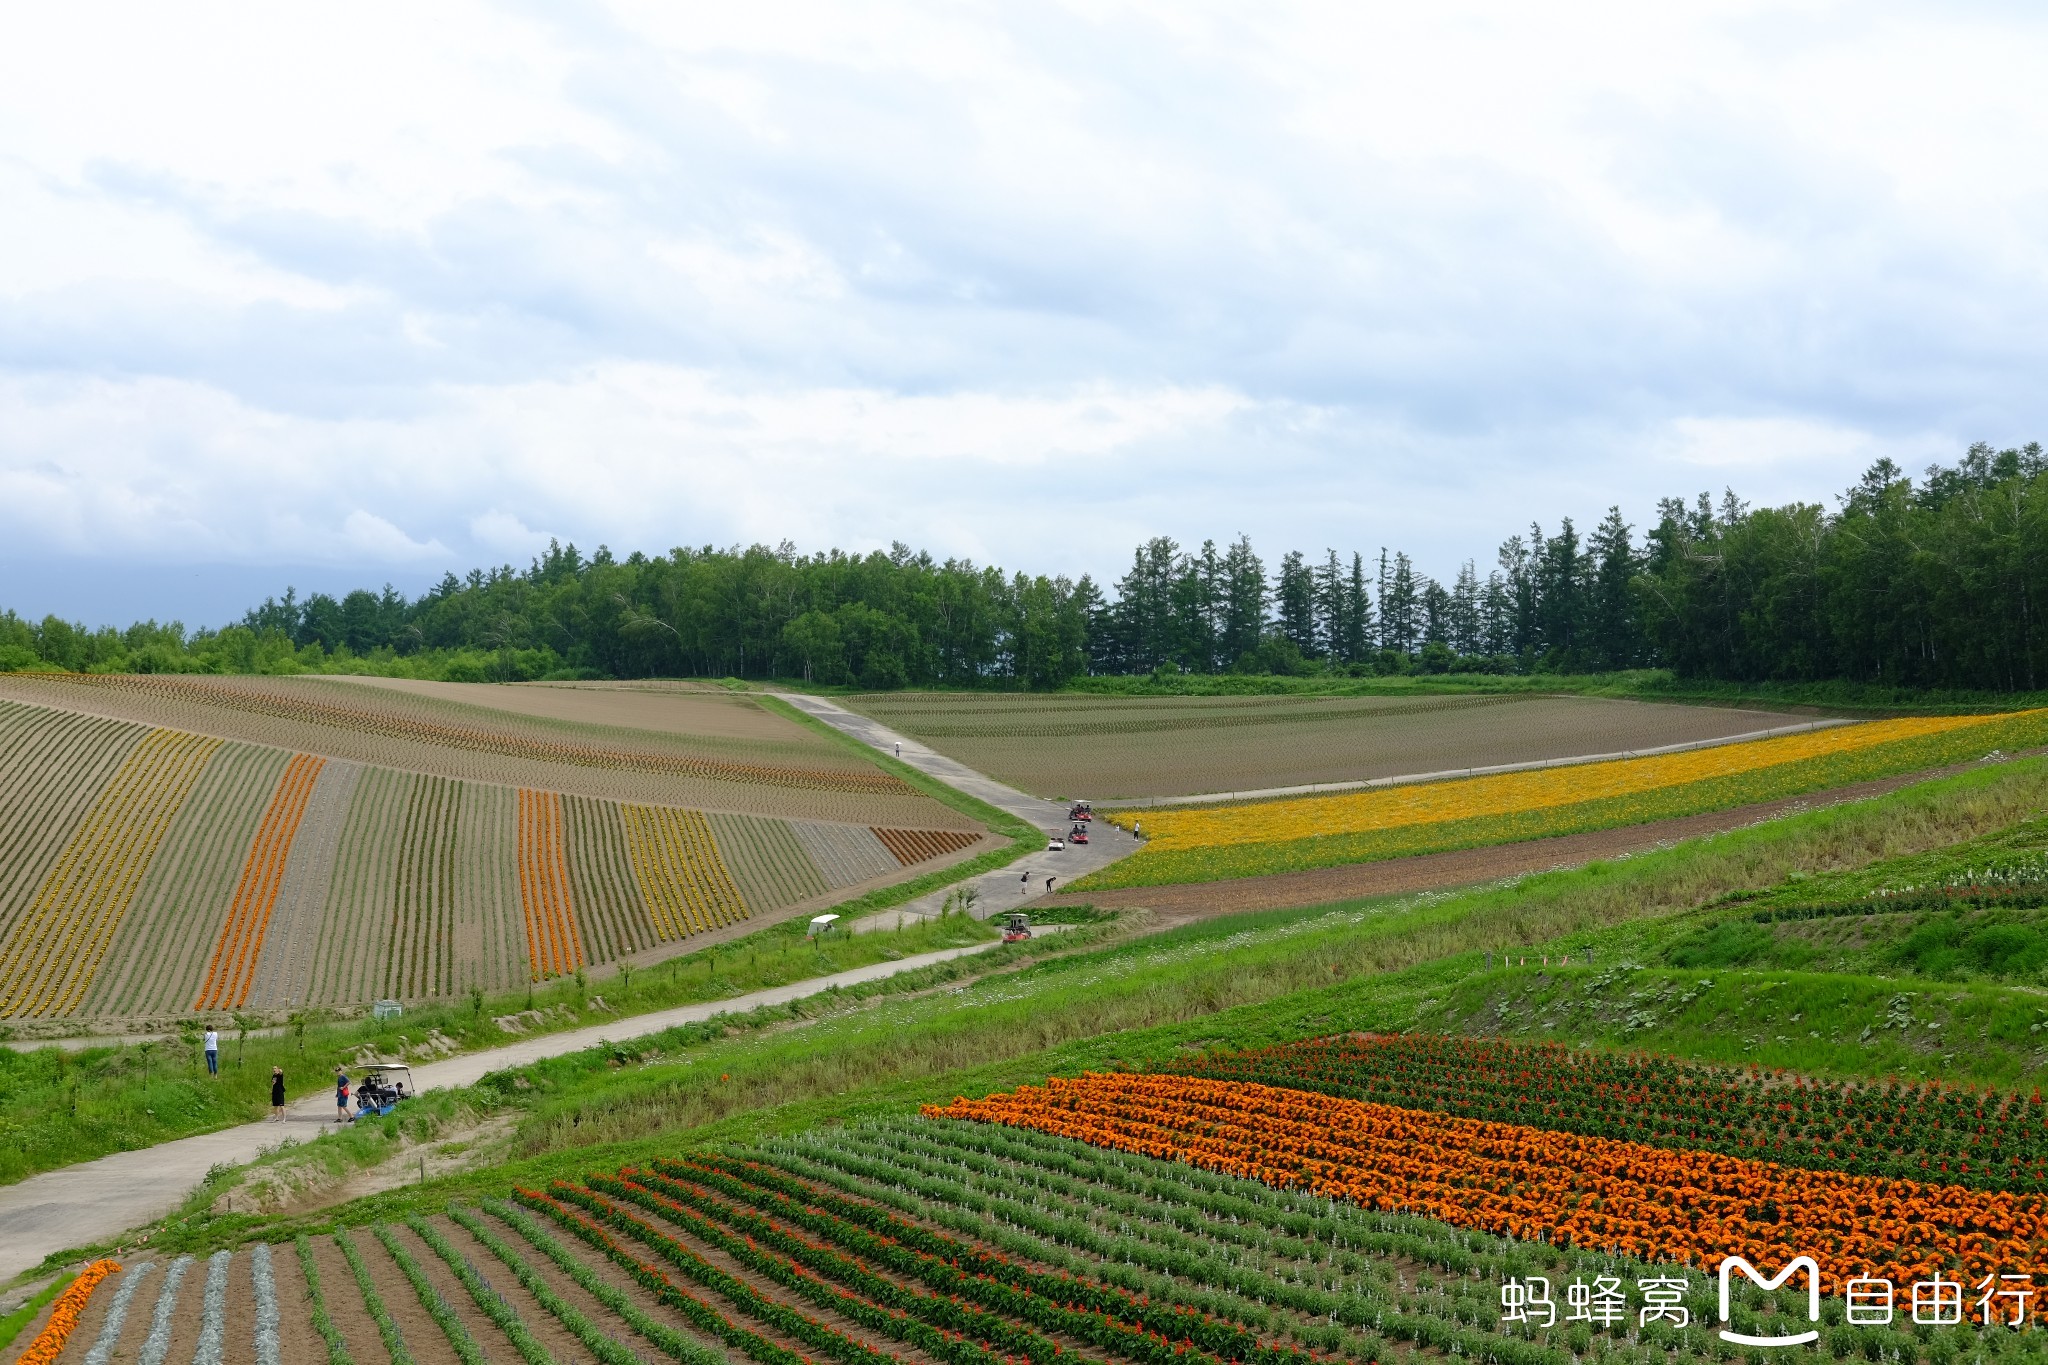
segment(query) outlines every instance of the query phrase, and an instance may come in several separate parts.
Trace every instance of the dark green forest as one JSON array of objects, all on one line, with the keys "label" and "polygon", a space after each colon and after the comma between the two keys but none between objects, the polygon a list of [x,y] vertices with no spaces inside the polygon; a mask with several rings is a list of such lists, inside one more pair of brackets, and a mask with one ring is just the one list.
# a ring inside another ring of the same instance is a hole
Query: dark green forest
[{"label": "dark green forest", "polygon": [[894,546],[889,552],[799,554],[793,546],[680,549],[654,556],[555,545],[528,566],[454,573],[413,601],[391,589],[269,598],[230,627],[189,632],[177,623],[98,628],[0,613],[0,670],[281,672],[362,669],[461,680],[675,676],[800,679],[823,685],[1056,688],[1090,675],[1584,673],[1659,666],[1685,679],[1743,683],[1856,683],[1898,688],[2034,691],[2048,684],[2048,638],[2035,625],[2035,602],[2048,603],[2048,459],[2038,444],[1998,451],[1982,444],[1914,479],[1885,459],[1828,506],[1751,507],[1734,495],[1664,500],[1640,530],[1612,507],[1585,532],[1570,520],[1508,536],[1485,571],[1469,560],[1446,582],[1425,575],[1400,551],[1288,553],[1268,563],[1245,538],[1187,548],[1161,537],[1138,547],[1128,572],[1105,588],[1088,576],[1015,574]]}]

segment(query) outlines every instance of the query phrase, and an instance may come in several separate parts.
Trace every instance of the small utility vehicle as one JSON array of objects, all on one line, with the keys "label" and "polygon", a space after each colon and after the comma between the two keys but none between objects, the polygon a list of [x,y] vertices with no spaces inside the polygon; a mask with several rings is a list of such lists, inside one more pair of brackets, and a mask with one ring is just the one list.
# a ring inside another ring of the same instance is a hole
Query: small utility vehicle
[{"label": "small utility vehicle", "polygon": [[1032,939],[1033,935],[1027,916],[1019,911],[1005,915],[1002,939],[1003,943],[1013,943]]},{"label": "small utility vehicle", "polygon": [[403,1101],[414,1097],[414,1088],[409,1066],[401,1062],[372,1063],[363,1068],[364,1076],[354,1092],[358,1118],[389,1114]]}]

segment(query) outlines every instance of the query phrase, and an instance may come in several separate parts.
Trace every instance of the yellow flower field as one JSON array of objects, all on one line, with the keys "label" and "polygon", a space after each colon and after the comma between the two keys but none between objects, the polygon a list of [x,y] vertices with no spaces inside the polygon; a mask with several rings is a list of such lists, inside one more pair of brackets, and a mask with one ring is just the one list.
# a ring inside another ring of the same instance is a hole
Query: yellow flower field
[{"label": "yellow flower field", "polygon": [[1148,841],[1144,855],[1296,840],[1515,813],[1632,795],[1917,738],[2012,720],[2011,715],[1900,718],[1656,756],[1236,806],[1115,812],[1112,818],[1127,829],[1134,818],[1142,821]]}]

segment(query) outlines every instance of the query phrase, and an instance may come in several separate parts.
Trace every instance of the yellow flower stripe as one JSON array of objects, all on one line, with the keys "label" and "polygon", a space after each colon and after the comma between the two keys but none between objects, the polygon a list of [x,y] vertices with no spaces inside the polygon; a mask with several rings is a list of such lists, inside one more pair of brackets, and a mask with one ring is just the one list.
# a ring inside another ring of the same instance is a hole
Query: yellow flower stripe
[{"label": "yellow flower stripe", "polygon": [[223,740],[159,727],[143,736],[78,826],[23,917],[0,946],[0,1017],[63,1014],[75,1008],[99,967],[113,935],[172,820]]},{"label": "yellow flower stripe", "polygon": [[1147,836],[1146,854],[1266,843],[1446,822],[1478,816],[1502,815],[1631,795],[2011,719],[2001,716],[1906,717],[1663,755],[1237,806],[1114,812],[1113,819],[1122,826],[1141,819]]},{"label": "yellow flower stripe", "polygon": [[719,852],[706,817],[701,811],[668,807],[622,804],[631,864],[659,941],[672,941],[747,917],[749,911]]}]

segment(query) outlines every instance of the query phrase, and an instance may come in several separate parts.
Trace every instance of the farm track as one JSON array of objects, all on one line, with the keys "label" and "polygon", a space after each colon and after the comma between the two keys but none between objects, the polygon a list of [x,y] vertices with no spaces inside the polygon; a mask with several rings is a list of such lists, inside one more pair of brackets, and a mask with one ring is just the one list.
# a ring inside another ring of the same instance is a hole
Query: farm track
[{"label": "farm track", "polygon": [[271,749],[224,743],[207,766],[174,817],[162,845],[143,876],[133,902],[115,934],[104,965],[81,1004],[82,1014],[145,1014],[188,1010],[207,966],[209,953],[227,913],[254,831],[289,756]]},{"label": "farm track", "polygon": [[1593,752],[1638,751],[1679,743],[1712,743],[1779,724],[1785,717],[1754,711],[1549,695],[1343,698],[1327,697],[1063,699],[1022,696],[980,699],[969,707],[919,693],[849,698],[847,703],[999,780],[1041,793],[1120,801],[1317,785],[1493,765],[1545,762]]},{"label": "farm track", "polygon": [[30,906],[0,945],[0,1017],[65,1014],[74,1010],[102,962],[106,949],[171,821],[222,741],[168,731],[155,731],[137,745],[72,834]]},{"label": "farm track", "polygon": [[244,863],[194,1009],[237,1008],[248,1002],[256,967],[282,887],[289,856],[325,760],[313,755],[294,755],[280,775]]},{"label": "farm track", "polygon": [[362,765],[340,760],[326,760],[313,784],[299,830],[287,857],[276,906],[256,964],[249,1003],[262,1010],[288,1007],[309,999],[314,956],[351,800],[364,770]]}]

